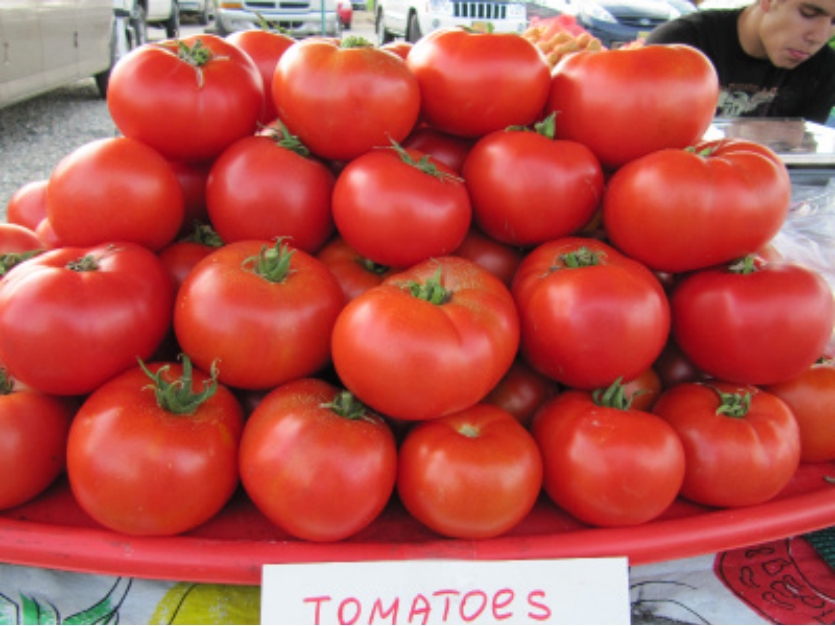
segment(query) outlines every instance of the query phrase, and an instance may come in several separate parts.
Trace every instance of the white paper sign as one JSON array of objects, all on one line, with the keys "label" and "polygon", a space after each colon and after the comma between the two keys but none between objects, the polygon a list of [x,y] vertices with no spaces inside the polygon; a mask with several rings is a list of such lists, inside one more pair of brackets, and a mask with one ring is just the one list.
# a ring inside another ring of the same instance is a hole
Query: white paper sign
[{"label": "white paper sign", "polygon": [[485,561],[435,560],[267,565],[262,570],[261,624],[630,624],[628,564],[627,558],[588,558],[580,559]]}]

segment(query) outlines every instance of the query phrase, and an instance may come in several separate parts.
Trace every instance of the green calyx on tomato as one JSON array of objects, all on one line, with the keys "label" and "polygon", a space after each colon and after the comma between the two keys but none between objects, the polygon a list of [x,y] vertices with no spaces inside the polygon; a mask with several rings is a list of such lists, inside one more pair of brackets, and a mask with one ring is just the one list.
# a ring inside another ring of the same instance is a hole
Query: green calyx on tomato
[{"label": "green calyx on tomato", "polygon": [[212,60],[216,58],[211,50],[203,44],[202,40],[198,39],[191,48],[187,43],[177,40],[177,57],[189,65],[195,68],[198,86],[202,88],[204,81],[202,68]]},{"label": "green calyx on tomato", "polygon": [[16,253],[7,253],[0,256],[0,276],[2,276],[9,272],[11,269],[23,262],[43,252],[43,250],[38,249],[29,251]]},{"label": "green calyx on tomato", "polygon": [[9,376],[7,372],[4,368],[0,368],[0,396],[10,395],[14,390],[14,383],[13,379]]},{"label": "green calyx on tomato", "polygon": [[755,272],[759,269],[756,255],[747,255],[730,264],[728,269],[735,274],[750,274]]},{"label": "green calyx on tomato", "polygon": [[350,420],[369,419],[369,412],[367,406],[348,390],[341,390],[335,394],[334,398],[330,402],[322,403],[321,408],[328,409],[340,416]]},{"label": "green calyx on tomato", "polygon": [[434,275],[427,279],[425,283],[415,282],[411,282],[407,283],[406,287],[412,296],[436,305],[441,305],[449,301],[452,294],[441,285],[441,269],[439,268]]},{"label": "green calyx on tomato", "polygon": [[195,220],[191,232],[179,241],[196,243],[215,248],[219,248],[225,244],[215,229],[209,224],[204,223],[199,220]]},{"label": "green calyx on tomato", "polygon": [[341,40],[340,45],[341,48],[371,48],[375,45],[363,37],[355,35],[351,35]]},{"label": "green calyx on tomato", "polygon": [[563,267],[570,269],[577,269],[585,267],[595,266],[600,264],[601,257],[601,253],[593,251],[587,247],[583,246],[571,252],[563,254],[558,257],[563,264]]},{"label": "green calyx on tomato", "polygon": [[251,265],[254,273],[268,281],[275,283],[281,282],[285,280],[290,271],[290,265],[294,251],[284,244],[282,238],[279,238],[274,247],[263,246],[258,254],[247,258],[243,262],[244,267]]},{"label": "green calyx on tomato", "polygon": [[82,272],[95,271],[99,269],[99,262],[101,258],[92,254],[88,254],[80,258],[66,264],[67,269],[78,272]]},{"label": "green calyx on tomato", "polygon": [[363,269],[371,273],[381,276],[385,274],[391,269],[389,266],[378,263],[365,257],[359,257],[355,260]]},{"label": "green calyx on tomato", "polygon": [[721,404],[716,410],[716,415],[726,415],[730,417],[745,417],[749,412],[751,401],[751,394],[747,392],[743,393],[732,393],[722,392],[718,389],[714,389],[721,399]]},{"label": "green calyx on tomato", "polygon": [[[556,118],[556,112],[552,112],[544,119],[534,124],[533,131],[549,139],[553,140],[555,137],[556,126],[555,122]],[[508,131],[525,131],[532,130],[526,126],[512,125],[507,128]]]},{"label": "green calyx on tomato", "polygon": [[214,395],[218,388],[218,371],[215,363],[212,363],[210,380],[204,382],[202,391],[195,393],[192,388],[193,377],[192,372],[192,364],[187,355],[183,355],[183,372],[180,378],[170,383],[163,379],[163,373],[169,369],[169,365],[162,365],[155,374],[149,370],[141,359],[138,360],[141,368],[153,381],[152,385],[147,386],[154,391],[158,405],[164,410],[177,415],[191,415],[206,401]]},{"label": "green calyx on tomato", "polygon": [[426,154],[416,161],[402,146],[393,139],[391,139],[392,148],[397,152],[403,162],[417,169],[423,173],[434,177],[442,181],[450,179],[457,180],[463,180],[458,177],[439,169],[430,159],[430,155]]},{"label": "green calyx on tomato", "polygon": [[303,157],[310,157],[310,149],[300,140],[298,136],[291,134],[284,123],[278,118],[275,123],[279,128],[271,127],[266,134],[271,139],[279,146],[289,150]]},{"label": "green calyx on tomato", "polygon": [[625,391],[625,387],[622,383],[622,377],[618,377],[609,387],[596,389],[592,393],[592,398],[595,404],[602,407],[611,408],[624,411],[629,410],[635,396],[642,392],[637,390],[634,395],[628,396]]}]

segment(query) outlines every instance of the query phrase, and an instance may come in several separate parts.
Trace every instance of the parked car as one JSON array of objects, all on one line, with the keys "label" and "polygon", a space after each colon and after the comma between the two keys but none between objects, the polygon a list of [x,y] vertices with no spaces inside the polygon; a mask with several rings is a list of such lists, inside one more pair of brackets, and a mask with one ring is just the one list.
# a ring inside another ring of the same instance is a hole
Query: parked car
[{"label": "parked car", "polygon": [[353,6],[351,0],[337,0],[337,13],[343,30],[350,30],[351,28],[353,16]]},{"label": "parked car", "polygon": [[87,77],[94,76],[101,95],[105,96],[111,67],[138,42],[130,20],[131,10],[119,0],[85,0],[73,2],[23,2],[19,0],[0,0],[0,49],[3,55],[3,62],[0,66],[0,107],[8,106]]},{"label": "parked car", "polygon": [[175,38],[179,36],[180,30],[180,7],[179,0],[144,0],[146,3],[146,19],[149,26],[159,27],[164,29],[167,38]]},{"label": "parked car", "polygon": [[698,10],[689,0],[534,0],[535,8],[529,9],[529,13],[534,13],[539,17],[547,17],[549,12],[554,15],[565,14],[573,16],[579,25],[601,41],[606,48],[615,49],[639,39],[646,37],[653,28],[680,15]]},{"label": "parked car", "polygon": [[220,0],[217,8],[216,24],[218,32],[223,37],[233,32],[255,28],[259,22],[259,16],[275,27],[281,28],[292,37],[304,37],[316,35],[340,36],[342,30],[337,11],[337,0]]},{"label": "parked car", "polygon": [[525,1],[506,0],[377,0],[375,12],[375,23],[378,45],[383,45],[400,36],[411,43],[417,42],[422,36],[440,28],[461,27],[484,31],[491,27],[494,33],[512,32],[521,34],[527,28],[528,22]]},{"label": "parked car", "polygon": [[215,19],[216,11],[216,0],[179,0],[180,17],[196,17],[199,24],[205,26]]}]

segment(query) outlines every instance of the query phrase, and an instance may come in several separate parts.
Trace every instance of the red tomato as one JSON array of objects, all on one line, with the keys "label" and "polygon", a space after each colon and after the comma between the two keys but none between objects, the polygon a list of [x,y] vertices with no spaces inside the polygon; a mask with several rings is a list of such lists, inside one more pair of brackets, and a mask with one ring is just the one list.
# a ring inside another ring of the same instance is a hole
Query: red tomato
[{"label": "red tomato", "polygon": [[181,284],[174,308],[174,331],[180,346],[198,366],[207,369],[218,359],[220,363],[219,380],[225,384],[242,389],[267,389],[294,379],[314,374],[326,366],[330,359],[330,334],[337,316],[344,304],[344,296],[339,284],[324,264],[312,256],[279,241],[273,246],[270,242],[253,240],[227,244],[213,252],[196,265]]},{"label": "red tomato", "polygon": [[585,51],[565,56],[554,69],[544,113],[557,112],[557,137],[581,142],[591,149],[605,167],[614,169],[634,159],[664,148],[685,148],[701,139],[713,120],[719,96],[719,81],[715,70],[709,59],[697,49],[682,45],[639,47],[619,50]]},{"label": "red tomato", "polygon": [[573,237],[565,237],[545,243],[528,253],[518,268],[511,287],[521,319],[521,352],[526,361],[540,372],[568,386],[584,389],[608,386],[618,379],[630,380],[650,367],[665,345],[670,329],[669,305],[662,286],[647,268],[596,239]]},{"label": "red tomato", "polygon": [[417,120],[420,108],[420,91],[416,80],[400,57],[358,41],[356,48],[347,43],[318,38],[306,40],[288,49],[278,62],[272,84],[272,95],[282,121],[316,155],[325,159],[350,160],[376,147],[388,146],[391,140],[401,142],[411,131]]},{"label": "red tomato", "polygon": [[427,126],[418,126],[403,142],[403,147],[410,150],[414,150],[431,156],[436,160],[451,168],[457,173],[461,173],[465,159],[473,143],[471,140],[455,136]]},{"label": "red tomato", "polygon": [[522,360],[517,358],[503,378],[489,393],[484,399],[484,403],[498,406],[511,414],[524,425],[528,427],[537,410],[558,393],[559,387],[554,381],[544,376],[531,368]]},{"label": "red tomato", "polygon": [[169,271],[176,289],[181,285],[185,278],[198,262],[223,245],[222,241],[215,231],[207,224],[194,223],[191,234],[176,241],[159,252],[158,256]]},{"label": "red tomato", "polygon": [[796,377],[770,385],[764,386],[763,390],[778,397],[789,406],[798,424],[800,441],[800,462],[825,462],[835,460],[835,363],[827,360],[814,364]]},{"label": "red tomato", "polygon": [[450,537],[464,539],[486,539],[504,534],[520,523],[534,507],[542,487],[543,468],[541,455],[531,434],[511,415],[502,409],[488,404],[478,404],[463,411],[415,425],[406,435],[399,452],[397,490],[401,501],[411,515],[435,532]]},{"label": "red tomato", "polygon": [[313,255],[325,242],[334,231],[331,202],[335,178],[330,169],[319,160],[308,156],[305,148],[298,145],[297,138],[279,134],[271,136],[259,135],[241,139],[228,148],[216,159],[209,175],[206,192],[208,212],[212,224],[219,235],[227,243],[246,240],[270,240],[280,237],[287,237],[295,247]]},{"label": "red tomato", "polygon": [[344,239],[337,235],[318,251],[316,257],[328,267],[341,286],[347,302],[356,297],[370,288],[381,284],[383,280],[395,272],[387,266],[378,264],[360,255],[346,243]]},{"label": "red tomato", "polygon": [[630,400],[630,408],[645,411],[649,411],[657,399],[661,392],[662,388],[661,378],[654,368],[649,367],[636,377],[622,383],[625,396]]},{"label": "red tomato", "polygon": [[664,389],[671,387],[679,383],[688,382],[695,382],[710,378],[695,367],[692,363],[676,344],[674,339],[670,338],[659,356],[653,364],[653,368],[657,373]]},{"label": "red tomato", "polygon": [[96,389],[84,402],[73,420],[67,444],[67,473],[75,501],[97,522],[117,532],[133,535],[165,536],[178,534],[194,528],[215,516],[232,496],[238,484],[238,448],[243,427],[243,410],[232,392],[206,373],[192,367],[186,358],[183,364],[166,362],[131,368]]},{"label": "red tomato", "polygon": [[[384,415],[403,420],[427,420],[462,410],[482,400],[508,370],[518,351],[518,316],[511,295],[501,281],[471,261],[455,257],[444,257],[426,261],[386,279],[382,285],[370,289],[347,304],[337,319],[332,336],[332,359],[339,378],[358,398]],[[416,390],[416,381],[427,380],[428,375],[432,382]]]},{"label": "red tomato", "polygon": [[272,86],[272,80],[278,61],[287,49],[297,41],[287,34],[274,31],[255,28],[233,32],[225,37],[226,41],[237,46],[246,52],[255,63],[261,76],[265,95],[264,109],[260,117],[260,123],[269,125],[277,116],[277,109],[274,103],[271,90]]},{"label": "red tomato", "polygon": [[91,392],[113,376],[135,365],[137,358],[149,358],[170,328],[173,305],[173,291],[171,279],[165,267],[155,254],[137,244],[121,243],[87,248],[61,248],[47,251],[17,266],[0,281],[0,359],[13,378],[45,393],[64,395],[81,395]]},{"label": "red tomato", "polygon": [[34,231],[38,226],[40,222],[46,215],[46,192],[48,184],[48,178],[29,182],[23,185],[14,192],[9,201],[6,208],[6,219],[8,223],[20,225]]},{"label": "red tomato", "polygon": [[215,35],[200,34],[159,42],[153,42],[135,49],[121,60],[110,76],[107,98],[108,109],[115,124],[124,136],[143,141],[171,160],[202,161],[211,160],[238,139],[254,133],[263,110],[265,97],[261,76],[254,62],[243,50]]},{"label": "red tomato", "polygon": [[787,215],[791,194],[791,182],[786,168],[773,153],[766,155],[767,148],[741,140],[723,140],[716,143],[698,145],[692,150],[661,150],[635,160],[619,169],[608,182],[603,202],[603,222],[612,244],[626,254],[656,270],[671,272],[691,271],[730,261],[761,249],[778,233]]},{"label": "red tomato", "polygon": [[177,178],[168,162],[155,151],[140,141],[122,136],[92,141],[76,149],[62,159],[50,175],[47,199],[47,216],[58,239],[66,246],[88,246],[125,241],[135,243],[156,251],[173,241],[181,228],[184,217],[184,198]]},{"label": "red tomato", "polygon": [[368,526],[385,508],[394,489],[397,472],[397,449],[393,433],[384,420],[368,410],[348,394],[321,380],[305,378],[278,387],[265,396],[255,409],[246,424],[240,450],[240,476],[248,495],[269,520],[295,537],[311,541],[338,541],[348,538]]},{"label": "red tomato", "polygon": [[380,46],[380,49],[393,53],[405,60],[413,47],[413,43],[403,40],[396,40]]},{"label": "red tomato", "polygon": [[477,227],[471,227],[460,246],[455,251],[455,255],[475,262],[498,277],[505,285],[509,287],[516,271],[524,256],[523,250],[499,242],[481,233]]},{"label": "red tomato", "polygon": [[210,169],[212,163],[190,163],[182,161],[171,161],[170,164],[180,184],[184,200],[184,216],[181,230],[190,231],[195,221],[204,222],[209,221],[206,205],[206,185]]},{"label": "red tomato", "polygon": [[77,407],[70,399],[45,394],[29,389],[19,390],[0,368],[0,474],[3,478],[0,482],[0,510],[20,505],[33,499],[44,491],[65,469],[67,439],[71,421]]},{"label": "red tomato", "polygon": [[537,131],[514,129],[496,131],[480,139],[469,152],[462,171],[471,198],[475,220],[484,232],[498,241],[519,246],[531,246],[578,232],[591,220],[603,195],[604,178],[600,163],[586,146],[579,142],[553,139],[553,117],[537,126]]},{"label": "red tomato", "polygon": [[333,194],[333,217],[338,231],[348,244],[363,256],[383,265],[405,268],[429,258],[452,254],[462,242],[470,226],[472,211],[466,186],[454,171],[425,154],[396,147],[392,149],[379,149],[365,153],[349,163],[337,179]]},{"label": "red tomato", "polygon": [[797,424],[788,406],[776,396],[753,387],[740,386],[719,381],[704,383],[683,383],[663,392],[653,407],[653,412],[663,418],[675,429],[684,445],[686,466],[681,495],[698,503],[722,507],[750,506],[762,503],[777,495],[789,482],[799,465],[800,443]]},{"label": "red tomato", "polygon": [[685,474],[684,449],[674,429],[659,417],[647,412],[633,409],[623,402],[622,388],[616,382],[609,389],[592,392],[574,390],[565,391],[543,407],[534,417],[532,431],[542,453],[545,469],[543,486],[546,493],[557,505],[584,522],[597,526],[629,526],[645,523],[661,515],[676,498]]},{"label": "red tomato", "polygon": [[683,278],[671,295],[672,334],[679,347],[698,369],[715,378],[732,382],[756,385],[774,384],[799,375],[822,355],[831,336],[835,322],[835,305],[829,285],[818,273],[800,265],[782,262],[768,263],[748,257],[742,262],[729,267],[718,267],[695,272]]},{"label": "red tomato", "polygon": [[0,255],[4,255],[12,253],[21,253],[39,250],[46,247],[44,243],[33,230],[18,224],[5,222],[0,224]]},{"label": "red tomato", "polygon": [[457,28],[435,30],[421,38],[413,47],[405,62],[420,83],[421,117],[429,126],[457,136],[476,138],[512,125],[526,126],[539,118],[547,99],[551,78],[548,63],[533,43],[513,33],[479,33]]},{"label": "red tomato", "polygon": [[38,225],[35,231],[40,240],[43,242],[48,249],[57,248],[64,245],[55,233],[50,221],[48,217],[44,217]]}]

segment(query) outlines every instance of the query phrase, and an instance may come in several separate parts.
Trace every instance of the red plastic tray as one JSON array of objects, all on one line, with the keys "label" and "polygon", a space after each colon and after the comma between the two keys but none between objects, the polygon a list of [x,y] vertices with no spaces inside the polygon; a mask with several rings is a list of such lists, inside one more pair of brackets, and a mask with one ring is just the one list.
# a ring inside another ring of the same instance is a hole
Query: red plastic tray
[{"label": "red plastic tray", "polygon": [[835,475],[835,463],[802,465],[788,487],[776,498],[759,506],[731,509],[708,509],[678,499],[662,517],[637,527],[597,528],[586,526],[542,498],[528,517],[510,533],[495,539],[476,541],[452,540],[438,536],[408,516],[395,499],[370,527],[346,541],[323,544],[296,540],[274,526],[256,510],[244,493],[240,491],[216,518],[189,533],[172,537],[135,537],[114,533],[93,522],[77,505],[64,478],[40,497],[25,505],[0,513],[0,562],[82,572],[181,581],[260,585],[263,564],[444,558],[506,560],[516,559],[627,556],[632,565],[675,559],[728,550],[813,531],[835,524],[835,485],[824,478]]}]

